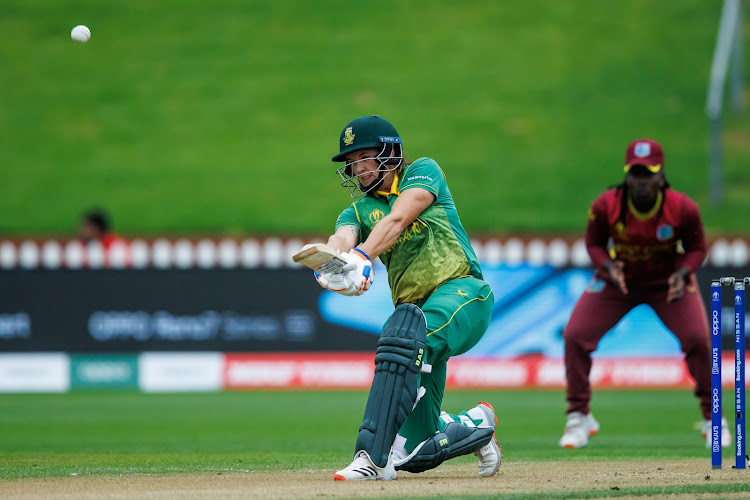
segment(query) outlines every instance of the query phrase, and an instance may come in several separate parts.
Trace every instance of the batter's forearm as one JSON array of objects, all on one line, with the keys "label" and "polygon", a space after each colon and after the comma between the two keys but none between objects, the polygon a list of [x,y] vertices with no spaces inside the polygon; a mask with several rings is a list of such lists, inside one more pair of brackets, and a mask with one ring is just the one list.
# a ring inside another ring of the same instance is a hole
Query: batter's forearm
[{"label": "batter's forearm", "polygon": [[348,252],[357,245],[359,230],[356,226],[341,226],[336,232],[336,233],[329,237],[327,244],[330,247],[341,252]]},{"label": "batter's forearm", "polygon": [[386,216],[376,224],[366,241],[360,247],[372,260],[389,248],[395,243],[403,231],[405,227],[400,220],[390,216]]},{"label": "batter's forearm", "polygon": [[329,239],[327,243],[328,246],[335,250],[339,250],[341,252],[348,252],[352,247],[347,245],[346,241],[341,237],[336,235],[332,235]]}]

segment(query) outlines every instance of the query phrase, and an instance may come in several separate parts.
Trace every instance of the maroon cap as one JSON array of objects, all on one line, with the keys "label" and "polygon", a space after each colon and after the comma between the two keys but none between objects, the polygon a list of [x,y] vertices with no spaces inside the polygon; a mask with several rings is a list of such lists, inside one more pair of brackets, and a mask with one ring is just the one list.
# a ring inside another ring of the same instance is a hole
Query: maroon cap
[{"label": "maroon cap", "polygon": [[640,165],[644,166],[654,173],[658,172],[663,168],[664,160],[663,150],[658,142],[651,139],[644,138],[635,140],[629,144],[626,150],[624,171],[627,173],[631,166],[636,165]]}]

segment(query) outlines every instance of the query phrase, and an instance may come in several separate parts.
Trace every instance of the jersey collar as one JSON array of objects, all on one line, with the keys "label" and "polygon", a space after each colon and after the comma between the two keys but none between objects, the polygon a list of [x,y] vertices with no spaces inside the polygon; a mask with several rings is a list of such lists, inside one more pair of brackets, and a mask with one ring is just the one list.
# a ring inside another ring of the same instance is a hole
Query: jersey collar
[{"label": "jersey collar", "polygon": [[390,190],[390,192],[382,191],[377,191],[374,193],[380,196],[387,197],[391,195],[398,195],[399,193],[398,189],[399,185],[399,178],[398,174],[395,170],[393,173],[394,177]]},{"label": "jersey collar", "polygon": [[656,214],[660,207],[663,201],[663,192],[660,190],[657,195],[656,201],[653,207],[647,212],[642,212],[638,211],[632,202],[630,196],[628,196],[628,206],[632,214],[639,220],[647,220],[651,218]]}]

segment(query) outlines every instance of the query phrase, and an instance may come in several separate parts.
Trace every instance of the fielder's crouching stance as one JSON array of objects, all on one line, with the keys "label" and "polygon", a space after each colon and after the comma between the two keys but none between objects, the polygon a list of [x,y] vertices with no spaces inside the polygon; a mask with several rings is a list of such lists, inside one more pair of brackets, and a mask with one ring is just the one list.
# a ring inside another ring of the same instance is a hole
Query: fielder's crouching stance
[{"label": "fielder's crouching stance", "polygon": [[501,465],[502,454],[495,438],[496,417],[491,404],[481,402],[472,409],[453,415],[440,411],[445,384],[448,358],[466,352],[480,340],[488,326],[494,299],[491,288],[483,279],[476,257],[461,223],[441,169],[432,159],[422,158],[406,164],[399,135],[390,123],[378,116],[363,116],[347,124],[340,136],[340,151],[332,160],[345,163],[338,171],[356,201],[338,217],[335,232],[327,241],[348,263],[341,272],[315,275],[321,286],[344,295],[360,295],[369,289],[375,279],[371,259],[378,255],[388,270],[388,281],[396,309],[383,328],[375,356],[375,374],[356,443],[354,459],[349,466],[335,473],[335,480],[396,479],[398,470],[422,472],[436,467],[445,460],[471,453],[478,457],[480,476],[493,476]]}]

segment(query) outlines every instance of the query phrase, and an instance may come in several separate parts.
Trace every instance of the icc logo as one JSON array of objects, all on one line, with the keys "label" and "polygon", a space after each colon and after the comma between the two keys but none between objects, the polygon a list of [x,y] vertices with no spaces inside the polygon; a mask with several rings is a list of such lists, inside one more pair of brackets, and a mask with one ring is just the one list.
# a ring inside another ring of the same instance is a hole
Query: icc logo
[{"label": "icc logo", "polygon": [[719,298],[719,294],[716,292],[715,291],[712,295],[712,300],[718,300]]},{"label": "icc logo", "polygon": [[738,295],[739,296],[735,296],[735,302],[736,304],[740,304],[742,302],[742,298]]},{"label": "icc logo", "polygon": [[369,216],[369,221],[374,224],[375,224],[379,221],[384,217],[384,213],[381,211],[376,209],[371,212]]}]

